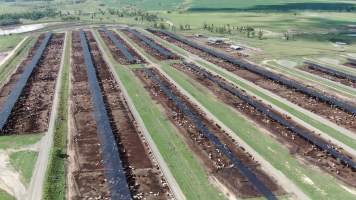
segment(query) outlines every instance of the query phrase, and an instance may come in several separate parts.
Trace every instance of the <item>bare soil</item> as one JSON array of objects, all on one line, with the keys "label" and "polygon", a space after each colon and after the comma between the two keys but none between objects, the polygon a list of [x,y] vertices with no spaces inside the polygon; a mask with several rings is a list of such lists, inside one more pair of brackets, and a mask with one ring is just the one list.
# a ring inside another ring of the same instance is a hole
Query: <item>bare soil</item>
[{"label": "bare soil", "polygon": [[[223,60],[212,56],[204,52],[197,49],[191,47],[170,37],[164,36],[158,33],[154,33],[166,40],[188,51],[201,57],[206,60],[215,64],[237,75],[238,76],[256,84],[257,85],[281,97],[286,99],[291,102],[294,103],[303,108],[321,116],[339,125],[356,133],[356,117],[351,114],[340,109],[330,105],[317,99],[304,94],[304,93],[296,91],[285,86],[281,84],[265,78],[261,76],[244,69],[234,66],[234,65]],[[330,94],[326,94],[330,96]]]},{"label": "bare soil", "polygon": [[104,94],[104,98],[111,122],[111,125],[113,129],[120,152],[120,156],[123,162],[131,192],[134,199],[161,200],[171,198],[169,189],[165,179],[158,165],[154,159],[151,151],[141,132],[138,129],[137,124],[130,111],[126,102],[121,93],[119,86],[114,77],[111,73],[109,67],[105,62],[91,32],[86,32],[94,62],[101,88]]},{"label": "bare soil", "polygon": [[[128,31],[126,30],[122,30],[122,32],[123,32],[136,43],[148,53],[152,56],[158,60],[167,60],[167,58],[166,58],[158,52],[149,46],[147,45],[134,35]],[[179,59],[179,57],[171,52],[173,56],[174,57],[170,59]],[[169,50],[159,44],[155,44],[161,47],[169,52],[170,52]]]},{"label": "bare soil", "polygon": [[[334,158],[319,149],[304,139],[295,135],[285,127],[261,113],[248,104],[237,97],[219,87],[216,83],[214,83],[195,71],[194,71],[182,64],[172,64],[172,66],[187,74],[196,81],[210,90],[215,95],[224,102],[237,110],[238,112],[242,113],[260,126],[268,130],[277,140],[288,148],[291,154],[296,154],[305,159],[308,163],[319,167],[348,184],[354,187],[356,186],[356,172],[340,163]],[[275,114],[279,115],[292,124],[310,133],[310,134],[319,137],[315,133],[301,126],[286,116],[276,111],[271,109],[269,105],[263,104],[263,105]],[[222,81],[231,86],[227,81],[216,76],[218,78]],[[340,148],[338,148],[339,152],[348,155]],[[320,141],[328,143],[328,142],[320,138]],[[235,87],[237,89],[242,93],[246,93]]]},{"label": "bare soil", "polygon": [[[222,184],[232,193],[237,196],[243,198],[257,197],[261,196],[242,174],[234,167],[227,157],[217,150],[211,142],[199,132],[190,119],[185,116],[160,90],[158,86],[153,83],[144,73],[142,69],[136,69],[134,72],[144,84],[146,89],[150,92],[152,98],[162,105],[169,119],[176,127],[190,148],[202,163],[210,175],[215,177]],[[275,181],[261,170],[259,165],[243,148],[239,147],[237,143],[214,122],[207,119],[202,111],[194,105],[184,96],[166,79],[156,70],[153,70],[155,74],[159,75],[160,80],[164,82],[173,92],[177,96],[185,102],[191,110],[197,114],[202,120],[209,130],[213,133],[247,166],[248,166],[267,187],[276,194],[284,194],[284,192],[275,182]]]},{"label": "bare soil", "polygon": [[[121,52],[114,44],[105,32],[101,30],[99,30],[99,33],[103,39],[106,44],[109,48],[115,59],[115,60],[121,64],[126,65],[131,64],[125,57]],[[113,31],[111,31],[116,39],[118,39],[128,50],[134,57],[138,62],[136,63],[145,63],[144,59],[139,55],[138,56],[137,52],[132,49],[132,47],[127,44],[118,34]]]},{"label": "bare soil", "polygon": [[[51,110],[55,90],[55,86],[61,62],[61,58],[63,50],[64,34],[60,33],[61,34],[54,34],[50,40],[38,65],[32,73],[18,101],[17,101],[8,121],[4,129],[3,134],[24,134],[44,132],[48,129],[49,118]],[[20,77],[26,66],[31,60],[35,52],[35,48],[37,48],[44,37],[44,35],[42,35],[36,44],[34,48],[32,48],[29,55],[21,64],[15,73],[10,79],[8,83],[4,85],[0,93],[1,100],[0,101],[3,104]]]}]

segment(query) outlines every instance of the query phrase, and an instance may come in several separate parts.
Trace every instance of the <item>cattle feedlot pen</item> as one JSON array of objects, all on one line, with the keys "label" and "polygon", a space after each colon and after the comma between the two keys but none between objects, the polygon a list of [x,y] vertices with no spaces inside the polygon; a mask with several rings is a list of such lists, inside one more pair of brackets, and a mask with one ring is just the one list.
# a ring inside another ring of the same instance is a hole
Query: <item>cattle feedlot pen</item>
[{"label": "cattle feedlot pen", "polygon": [[307,64],[309,68],[321,71],[322,72],[335,76],[341,78],[348,79],[354,82],[356,82],[356,76],[350,75],[352,74],[347,74],[339,71],[322,66],[318,64],[306,61],[305,64]]},{"label": "cattle feedlot pen", "polygon": [[295,134],[301,137],[311,143],[315,145],[319,148],[327,152],[335,158],[340,160],[344,164],[355,170],[356,170],[356,163],[351,159],[335,150],[331,145],[326,143],[322,141],[305,131],[297,127],[290,123],[286,120],[272,112],[267,108],[257,101],[250,97],[240,92],[233,87],[224,83],[210,74],[196,66],[192,64],[186,63],[186,66],[200,73],[205,77],[211,81],[215,83],[221,88],[244,101],[256,109],[260,112],[269,117],[290,130]]},{"label": "cattle feedlot pen", "polygon": [[238,169],[242,175],[246,177],[248,180],[255,188],[258,191],[269,200],[277,200],[276,196],[265,186],[251,170],[242,163],[240,159],[239,159],[222,143],[219,140],[214,134],[210,132],[197,115],[189,109],[189,107],[176,96],[175,96],[171,90],[162,83],[150,69],[145,69],[145,73],[154,83],[154,84],[158,85],[161,90],[169,99],[173,101],[176,107],[188,117],[192,120],[193,123],[200,132],[214,144],[217,149],[218,149],[233,163],[234,167]]},{"label": "cattle feedlot pen", "polygon": [[118,148],[116,144],[112,129],[110,124],[108,115],[105,106],[100,87],[98,81],[87,41],[86,36],[83,30],[80,31],[80,36],[86,67],[92,100],[94,107],[94,111],[98,134],[99,139],[101,144],[103,161],[105,169],[105,173],[108,183],[110,186],[110,195],[111,199],[118,200],[132,200],[126,177],[119,154]]},{"label": "cattle feedlot pen", "polygon": [[136,61],[133,56],[123,44],[116,38],[115,37],[112,32],[107,30],[106,28],[102,28],[103,31],[107,34],[110,39],[114,44],[126,58],[129,62],[129,63],[133,64],[137,62]]},{"label": "cattle feedlot pen", "polygon": [[334,97],[328,96],[308,87],[293,80],[290,80],[279,75],[264,69],[256,65],[250,63],[244,60],[240,60],[224,53],[219,52],[205,47],[182,37],[167,31],[152,29],[147,30],[154,32],[159,32],[194,48],[198,49],[211,55],[221,59],[252,72],[262,76],[273,81],[275,81],[290,88],[294,89],[303,93],[307,95],[315,98],[325,102],[331,105],[339,108],[356,116],[356,106],[338,99]]},{"label": "cattle feedlot pen", "polygon": [[39,47],[36,51],[36,52],[31,61],[26,67],[21,76],[12,90],[6,101],[1,109],[0,114],[0,131],[3,130],[11,113],[12,110],[26,85],[29,78],[34,70],[38,64],[52,36],[51,32],[47,33],[44,39]]},{"label": "cattle feedlot pen", "polygon": [[173,54],[159,46],[149,39],[137,31],[132,29],[128,29],[128,31],[137,37],[146,44],[150,47],[157,51],[157,52],[161,54],[166,58],[168,59],[173,58]]}]

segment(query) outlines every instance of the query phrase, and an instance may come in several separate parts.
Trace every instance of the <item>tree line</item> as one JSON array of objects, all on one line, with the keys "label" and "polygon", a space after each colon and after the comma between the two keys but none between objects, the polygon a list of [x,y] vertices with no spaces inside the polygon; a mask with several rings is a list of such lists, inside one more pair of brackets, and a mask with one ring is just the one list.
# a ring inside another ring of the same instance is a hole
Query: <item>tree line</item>
[{"label": "tree line", "polygon": [[46,17],[53,17],[57,15],[58,13],[55,9],[49,8],[47,8],[43,10],[38,10],[25,12],[17,13],[11,13],[1,14],[0,17],[0,25],[14,25],[19,24],[21,23],[20,19],[37,20]]}]

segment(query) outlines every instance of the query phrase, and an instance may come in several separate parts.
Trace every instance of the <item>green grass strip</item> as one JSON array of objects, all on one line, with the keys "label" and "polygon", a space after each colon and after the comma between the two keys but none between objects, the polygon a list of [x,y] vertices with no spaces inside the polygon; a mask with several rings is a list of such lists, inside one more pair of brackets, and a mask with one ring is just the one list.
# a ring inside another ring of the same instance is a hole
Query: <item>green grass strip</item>
[{"label": "green grass strip", "polygon": [[2,84],[13,70],[18,66],[25,56],[27,56],[31,47],[35,44],[35,37],[28,37],[15,52],[11,58],[1,65],[0,66],[0,84]]},{"label": "green grass strip", "polygon": [[53,145],[50,156],[50,162],[46,173],[46,179],[44,187],[44,192],[43,199],[48,200],[65,200],[65,186],[66,182],[65,169],[66,154],[68,126],[68,107],[69,85],[69,74],[70,58],[71,36],[70,32],[67,32],[66,47],[64,55],[64,64],[62,73],[62,82],[60,90],[59,105],[58,115],[55,122],[55,129],[54,136]]},{"label": "green grass strip", "polygon": [[248,121],[229,106],[221,102],[208,90],[205,87],[193,80],[183,73],[167,65],[162,65],[162,69],[182,87],[215,116],[255,150],[276,168],[282,172],[304,192],[313,199],[356,199],[356,196],[347,191],[338,184],[338,180],[330,175],[300,162],[290,154],[288,150],[285,148],[273,138],[261,132],[255,125]]},{"label": "green grass strip", "polygon": [[11,153],[9,157],[10,159],[10,163],[16,170],[20,172],[21,176],[21,179],[24,184],[27,185],[30,183],[34,167],[38,156],[38,152],[32,151],[20,151],[12,153]]}]

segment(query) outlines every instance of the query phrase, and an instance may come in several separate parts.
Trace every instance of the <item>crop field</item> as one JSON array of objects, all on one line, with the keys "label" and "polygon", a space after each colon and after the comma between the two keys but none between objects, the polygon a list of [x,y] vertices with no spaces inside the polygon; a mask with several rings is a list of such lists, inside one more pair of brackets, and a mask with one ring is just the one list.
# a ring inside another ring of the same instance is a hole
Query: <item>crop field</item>
[{"label": "crop field", "polygon": [[178,0],[100,0],[35,2],[18,0],[4,2],[0,1],[0,30],[14,30],[12,34],[0,36],[0,199],[33,200],[95,199],[142,200],[248,200],[306,199],[356,200],[356,76],[355,1],[309,0],[296,1],[265,0],[246,1]]}]

